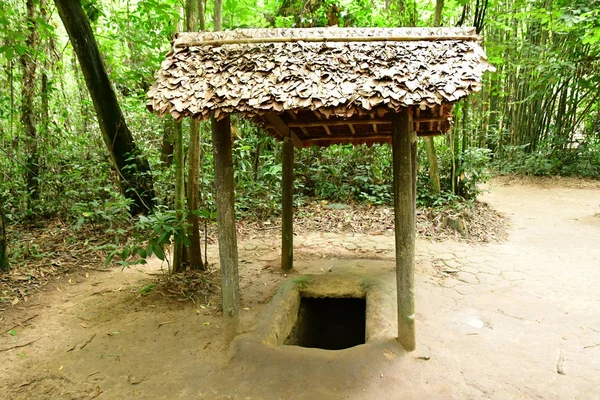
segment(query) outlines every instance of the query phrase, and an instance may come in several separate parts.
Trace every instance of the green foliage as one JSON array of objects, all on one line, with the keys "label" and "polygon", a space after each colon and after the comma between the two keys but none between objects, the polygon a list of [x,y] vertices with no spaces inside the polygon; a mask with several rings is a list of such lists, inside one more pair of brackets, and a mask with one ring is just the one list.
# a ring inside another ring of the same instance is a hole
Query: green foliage
[{"label": "green foliage", "polygon": [[325,148],[314,148],[300,152],[297,158],[297,169],[296,176],[298,193],[306,197],[313,197],[338,202],[364,201],[373,204],[384,204],[392,202],[391,187],[392,181],[391,148],[386,145],[375,145],[370,148],[364,145],[359,146],[347,145],[338,145]]},{"label": "green foliage", "polygon": [[600,177],[600,139],[593,139],[593,140],[582,142],[563,152],[553,152],[550,150],[530,152],[527,151],[528,145],[518,146],[514,146],[508,149],[510,153],[510,157],[508,161],[498,160],[494,160],[494,167],[502,174],[514,174],[543,176],[556,175],[577,176],[589,178],[596,178]]},{"label": "green foliage", "polygon": [[[175,211],[160,207],[150,216],[140,216],[131,232],[117,229],[112,231],[116,234],[114,243],[102,246],[99,248],[108,251],[106,265],[110,264],[116,256],[120,258],[117,263],[123,267],[139,264],[145,264],[147,259],[154,255],[161,261],[167,261],[166,254],[171,244],[183,242],[186,246],[190,243],[185,233],[187,228],[186,217],[178,219]],[[126,240],[125,246],[121,243]]]},{"label": "green foliage", "polygon": [[423,161],[418,170],[417,193],[417,204],[422,207],[440,207],[457,206],[463,203],[472,203],[481,192],[480,185],[486,182],[491,176],[489,165],[491,153],[490,149],[473,147],[456,154],[452,150],[452,135],[441,137],[435,141],[440,171],[440,188],[441,192],[439,196],[434,195],[430,187],[429,168],[424,142],[418,146],[418,158]]},{"label": "green foliage", "polygon": [[459,156],[459,167],[455,173],[459,178],[459,186],[457,191],[460,196],[467,200],[474,200],[481,192],[478,185],[486,182],[490,177],[488,166],[490,160],[491,150],[484,148],[467,148]]}]

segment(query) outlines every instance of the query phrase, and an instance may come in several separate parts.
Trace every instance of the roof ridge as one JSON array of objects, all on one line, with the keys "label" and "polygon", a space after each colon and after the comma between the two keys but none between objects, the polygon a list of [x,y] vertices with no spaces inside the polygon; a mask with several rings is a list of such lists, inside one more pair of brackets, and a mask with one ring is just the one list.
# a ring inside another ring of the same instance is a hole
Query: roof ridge
[{"label": "roof ridge", "polygon": [[207,45],[242,44],[278,42],[297,42],[301,41],[312,42],[354,42],[393,41],[443,41],[450,40],[473,41],[480,41],[481,37],[476,33],[474,28],[466,27],[416,28],[358,28],[324,27],[322,28],[283,28],[269,29],[265,28],[249,29],[240,29],[216,32],[182,32],[176,34],[173,45],[174,48]]}]

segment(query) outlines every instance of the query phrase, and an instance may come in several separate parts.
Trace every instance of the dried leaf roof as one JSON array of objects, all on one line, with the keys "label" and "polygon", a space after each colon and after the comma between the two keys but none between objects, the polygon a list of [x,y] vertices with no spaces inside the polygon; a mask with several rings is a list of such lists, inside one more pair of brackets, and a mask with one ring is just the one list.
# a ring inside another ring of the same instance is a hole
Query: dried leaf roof
[{"label": "dried leaf roof", "polygon": [[335,118],[348,119],[381,116],[405,107],[414,107],[441,119],[436,129],[444,131],[450,126],[447,121],[452,103],[474,91],[480,90],[483,72],[494,69],[487,61],[478,37],[472,28],[331,28],[301,29],[256,29],[198,33],[181,33],[175,38],[172,49],[162,64],[157,80],[148,93],[148,109],[161,115],[169,113],[176,119],[190,116],[205,120],[212,112],[218,118],[227,113],[237,112],[260,121],[268,113],[291,113],[290,121],[305,111],[310,111],[319,121]]}]

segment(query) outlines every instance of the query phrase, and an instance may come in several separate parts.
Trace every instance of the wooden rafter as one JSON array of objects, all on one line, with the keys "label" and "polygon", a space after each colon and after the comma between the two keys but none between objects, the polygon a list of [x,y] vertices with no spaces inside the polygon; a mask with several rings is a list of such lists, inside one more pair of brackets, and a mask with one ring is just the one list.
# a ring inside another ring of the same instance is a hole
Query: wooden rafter
[{"label": "wooden rafter", "polygon": [[285,123],[277,114],[273,112],[269,112],[262,116],[263,120],[266,122],[267,128],[271,128],[280,135],[282,139],[286,137],[291,137],[295,147],[302,148],[302,141],[298,137]]},{"label": "wooden rafter", "polygon": [[[321,123],[322,124],[314,125],[315,126],[321,126],[323,127],[325,131],[328,136],[331,136],[332,134],[329,128],[329,125],[328,125]],[[316,117],[320,120],[322,120],[322,116],[318,113],[315,113]],[[325,120],[324,122],[326,122]]]},{"label": "wooden rafter", "polygon": [[[374,132],[377,134],[378,132],[377,124],[376,123],[372,123],[372,127]],[[375,117],[373,113],[370,114],[370,119],[373,120],[375,120]]]},{"label": "wooden rafter", "polygon": [[[327,145],[333,143],[348,143],[359,144],[367,141],[370,142],[390,143],[392,137],[390,133],[386,134],[382,134],[374,132],[371,132],[367,134],[362,134],[359,136],[346,136],[348,135],[340,136],[314,137],[302,141],[304,147],[309,147],[313,145]],[[428,131],[426,132],[421,132],[416,136],[421,137],[438,136],[443,134],[439,131]]]},{"label": "wooden rafter", "polygon": [[[298,119],[297,115],[294,112],[290,111],[286,114],[289,114],[291,118],[295,121],[299,120]],[[310,135],[307,130],[306,127],[302,126],[299,126],[299,127],[302,131],[306,137],[310,137]],[[289,128],[295,127],[292,124],[289,123],[287,124]]]}]

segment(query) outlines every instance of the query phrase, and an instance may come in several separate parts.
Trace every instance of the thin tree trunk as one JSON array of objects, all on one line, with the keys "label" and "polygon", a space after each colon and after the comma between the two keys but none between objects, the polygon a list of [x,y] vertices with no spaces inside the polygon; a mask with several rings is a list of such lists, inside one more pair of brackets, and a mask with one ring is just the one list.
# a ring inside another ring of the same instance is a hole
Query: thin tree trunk
[{"label": "thin tree trunk", "polygon": [[262,141],[259,141],[256,147],[254,156],[253,165],[253,182],[257,182],[258,178],[258,174],[260,163],[260,159],[262,148]]},{"label": "thin tree trunk", "polygon": [[[181,121],[174,121],[175,126],[173,139],[174,147],[174,155],[173,159],[175,166],[175,208],[177,220],[184,223],[185,205],[185,162],[182,125]],[[187,233],[186,230],[181,231],[180,240],[176,240],[173,246],[173,265],[172,272],[175,273],[185,271],[186,249],[184,243],[184,237]],[[180,19],[178,23],[178,31],[183,31],[182,21],[184,17],[184,9],[180,9]]]},{"label": "thin tree trunk", "polygon": [[202,32],[206,30],[206,14],[205,16],[206,11],[206,7],[205,0],[197,0],[198,2],[199,24],[199,28]]},{"label": "thin tree trunk", "polygon": [[38,36],[37,29],[37,21],[35,9],[35,2],[32,0],[27,0],[26,4],[27,8],[27,20],[26,24],[28,32],[26,40],[27,50],[20,58],[22,69],[22,83],[21,120],[25,135],[25,144],[26,158],[25,165],[26,169],[25,173],[26,187],[28,195],[28,200],[36,200],[39,194],[38,191],[39,183],[38,179],[39,171],[38,155],[37,132],[34,117],[35,113],[34,106],[35,84],[35,79],[37,63],[33,56],[37,49]]},{"label": "thin tree trunk", "polygon": [[[184,160],[183,137],[182,126],[180,123],[175,125],[174,140],[174,151],[175,175],[175,207],[177,219],[179,221],[184,221],[185,201],[185,167],[183,164]],[[175,273],[185,271],[185,250],[184,241],[185,231],[182,231],[179,236],[180,240],[175,242],[174,245],[173,263],[172,272]]]},{"label": "thin tree trunk", "polygon": [[434,26],[441,26],[443,9],[444,5],[444,0],[436,0],[436,3],[434,17]]},{"label": "thin tree trunk", "polygon": [[[48,56],[44,58],[42,69],[41,82],[41,102],[42,114],[41,135],[46,141],[48,137],[49,123],[50,119],[49,114],[49,88],[48,75],[49,63],[52,59],[53,41],[51,37],[47,39],[44,47]],[[44,1],[40,1],[40,10],[41,18],[46,22],[48,22],[47,12]]]},{"label": "thin tree trunk", "polygon": [[8,257],[8,244],[6,236],[5,221],[4,213],[2,209],[3,205],[0,203],[0,273],[7,272],[9,268]]},{"label": "thin tree trunk", "polygon": [[105,143],[120,175],[121,187],[125,196],[132,201],[130,212],[134,215],[150,211],[154,205],[154,196],[152,175],[148,161],[142,157],[127,126],[116,96],[104,67],[92,29],[78,0],[55,0],[56,6],[70,39],[84,75],[87,86],[91,96]]},{"label": "thin tree trunk", "polygon": [[215,0],[214,9],[214,31],[221,31],[222,29],[223,18],[222,17],[222,0]]},{"label": "thin tree trunk", "polygon": [[173,162],[174,142],[173,144],[174,128],[174,121],[170,118],[163,118],[163,132],[161,152],[160,159],[165,168],[169,168]]},{"label": "thin tree trunk", "polygon": [[[203,269],[200,235],[199,198],[199,185],[200,147],[200,135],[199,122],[194,119],[190,119],[190,144],[188,156],[189,163],[187,193],[188,219],[189,228],[188,235],[190,242],[188,249],[187,260],[191,269]],[[187,0],[186,5],[186,31],[196,31],[198,27],[201,0]]]},{"label": "thin tree trunk", "polygon": [[439,196],[441,192],[441,189],[439,173],[439,165],[434,141],[432,135],[424,138],[426,146],[427,154],[429,165],[429,175],[432,194],[436,196]]},{"label": "thin tree trunk", "polygon": [[[439,196],[441,192],[440,182],[439,165],[435,145],[434,139],[431,135],[424,138],[426,146],[429,168],[429,173],[432,195]],[[434,18],[434,26],[440,26],[441,22],[444,0],[436,0],[436,6]]]}]

